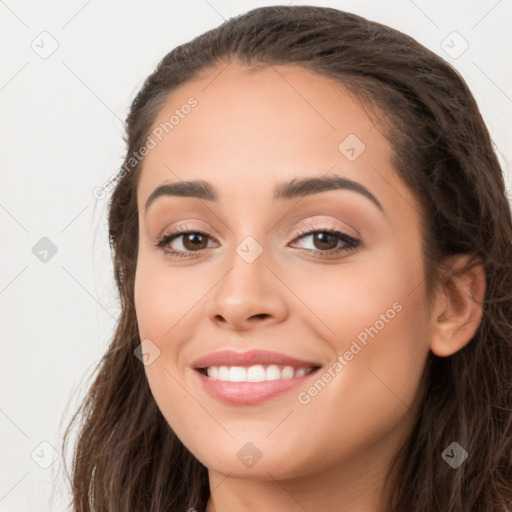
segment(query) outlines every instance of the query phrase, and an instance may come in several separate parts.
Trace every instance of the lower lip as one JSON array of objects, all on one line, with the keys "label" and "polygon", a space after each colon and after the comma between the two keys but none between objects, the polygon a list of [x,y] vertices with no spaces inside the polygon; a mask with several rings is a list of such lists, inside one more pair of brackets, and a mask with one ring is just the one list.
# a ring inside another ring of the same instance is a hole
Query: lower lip
[{"label": "lower lip", "polygon": [[208,393],[215,398],[227,403],[238,405],[255,405],[290,390],[303,384],[308,378],[317,373],[318,369],[304,376],[287,379],[280,379],[271,381],[253,382],[228,382],[210,378],[198,371],[196,372]]}]

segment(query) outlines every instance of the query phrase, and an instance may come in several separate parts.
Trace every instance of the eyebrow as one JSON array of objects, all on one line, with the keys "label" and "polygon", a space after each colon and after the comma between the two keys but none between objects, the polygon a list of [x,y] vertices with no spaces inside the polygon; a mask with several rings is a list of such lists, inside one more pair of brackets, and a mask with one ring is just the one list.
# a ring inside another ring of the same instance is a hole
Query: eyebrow
[{"label": "eyebrow", "polygon": [[[347,190],[356,192],[370,200],[384,213],[384,210],[380,202],[369,190],[359,183],[344,177],[337,175],[328,175],[330,176],[303,178],[299,179],[295,178],[289,182],[281,183],[274,188],[273,200],[287,200],[299,197],[303,197],[326,191],[337,190]],[[215,202],[219,202],[219,194],[213,185],[207,181],[199,180],[181,181],[173,183],[167,183],[159,186],[151,193],[146,202],[145,207],[146,212],[150,205],[158,198],[162,196],[167,196],[190,197]]]}]

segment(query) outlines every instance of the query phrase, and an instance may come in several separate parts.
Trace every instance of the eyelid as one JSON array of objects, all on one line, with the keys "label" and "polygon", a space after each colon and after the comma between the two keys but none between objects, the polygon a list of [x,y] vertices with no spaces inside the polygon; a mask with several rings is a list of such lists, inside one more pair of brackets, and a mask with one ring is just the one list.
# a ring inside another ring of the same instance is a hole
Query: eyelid
[{"label": "eyelid", "polygon": [[332,221],[326,222],[319,221],[319,224],[315,224],[311,223],[301,226],[295,231],[295,237],[304,234],[309,234],[313,231],[341,231],[346,235],[352,238],[360,240],[360,235],[355,230],[348,227],[335,225]]},{"label": "eyelid", "polygon": [[[294,240],[302,235],[311,234],[312,231],[341,231],[348,236],[358,240],[360,237],[359,233],[352,228],[344,226],[342,227],[336,225],[330,220],[328,221],[318,221],[319,225],[315,225],[312,223],[304,224],[295,229],[294,230],[291,236],[294,236]],[[182,224],[172,228],[164,229],[154,238],[154,242],[160,241],[163,237],[171,235],[178,235],[182,233],[195,232],[202,234],[218,241],[223,238],[216,233],[215,235],[211,235],[208,228],[200,227],[196,225],[192,225],[187,223],[188,224]]]},{"label": "eyelid", "polygon": [[198,233],[202,235],[207,236],[209,239],[217,241],[216,237],[210,234],[209,230],[197,227],[197,226],[187,224],[183,225],[179,225],[173,228],[165,229],[158,235],[153,239],[154,244],[155,243],[159,242],[168,237],[172,237],[173,240],[182,236],[189,233]]},{"label": "eyelid", "polygon": [[[185,223],[170,227],[165,228],[160,231],[154,238],[155,241],[162,238],[162,237],[172,233],[195,232],[202,233],[207,235],[211,238],[219,239],[223,238],[217,234],[216,230],[207,223],[203,223],[207,226],[203,226],[195,224],[191,224],[191,222],[201,222],[193,219],[191,220],[185,221]],[[210,235],[213,231],[214,235]]]}]

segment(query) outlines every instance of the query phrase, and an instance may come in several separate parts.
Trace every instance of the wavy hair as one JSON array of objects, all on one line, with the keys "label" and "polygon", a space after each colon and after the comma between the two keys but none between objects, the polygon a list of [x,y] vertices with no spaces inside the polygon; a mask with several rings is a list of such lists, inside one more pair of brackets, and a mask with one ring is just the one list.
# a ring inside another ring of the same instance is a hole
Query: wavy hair
[{"label": "wavy hair", "polygon": [[[482,263],[487,277],[481,324],[470,343],[451,356],[442,358],[429,353],[422,383],[422,401],[414,428],[397,454],[386,482],[386,509],[395,512],[512,512],[512,223],[503,174],[488,131],[476,103],[463,78],[451,65],[404,33],[356,15],[331,8],[306,6],[261,7],[231,19],[170,51],[144,83],[133,102],[126,120],[126,158],[109,201],[109,234],[121,310],[119,321],[108,349],[96,367],[94,381],[66,429],[63,441],[64,452],[74,425],[79,427],[73,453],[71,485],[74,512],[163,512],[205,509],[209,494],[207,469],[189,452],[164,419],[153,398],[141,363],[133,354],[140,341],[134,305],[134,284],[138,247],[138,215],[136,193],[141,161],[126,170],[132,154],[143,146],[158,113],[171,92],[206,71],[240,62],[251,68],[295,64],[337,80],[373,115],[393,148],[393,167],[418,200],[421,210],[424,269],[428,296],[431,301],[440,282],[442,265],[451,255],[470,254],[468,266]],[[455,440],[470,453],[466,461],[454,471],[440,455]]]}]

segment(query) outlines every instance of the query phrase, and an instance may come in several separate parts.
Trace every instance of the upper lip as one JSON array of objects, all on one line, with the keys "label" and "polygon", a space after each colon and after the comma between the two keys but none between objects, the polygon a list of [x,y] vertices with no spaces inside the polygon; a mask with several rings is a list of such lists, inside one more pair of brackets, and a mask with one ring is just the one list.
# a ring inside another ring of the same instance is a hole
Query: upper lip
[{"label": "upper lip", "polygon": [[261,350],[252,350],[243,352],[239,352],[232,350],[222,350],[205,355],[194,362],[192,366],[197,369],[202,369],[214,366],[250,366],[259,364],[264,365],[268,365],[273,364],[278,365],[291,366],[295,368],[307,368],[320,366],[318,362],[304,360],[281,353]]}]

